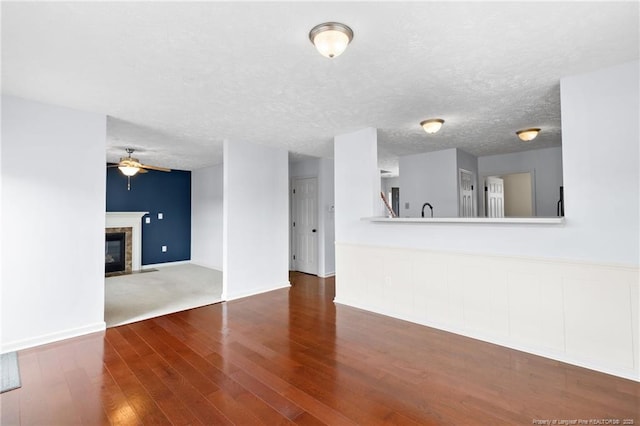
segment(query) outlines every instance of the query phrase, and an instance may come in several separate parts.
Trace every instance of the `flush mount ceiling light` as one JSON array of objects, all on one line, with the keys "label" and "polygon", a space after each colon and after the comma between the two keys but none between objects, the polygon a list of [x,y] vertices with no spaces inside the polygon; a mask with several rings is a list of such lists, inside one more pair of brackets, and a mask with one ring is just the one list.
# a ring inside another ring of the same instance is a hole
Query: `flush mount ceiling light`
[{"label": "flush mount ceiling light", "polygon": [[442,126],[445,120],[436,118],[437,119],[431,119],[423,120],[420,124],[426,133],[431,134],[433,134],[439,131]]},{"label": "flush mount ceiling light", "polygon": [[541,129],[539,128],[530,128],[528,129],[520,130],[516,132],[517,136],[523,141],[530,141],[536,138]]},{"label": "flush mount ceiling light", "polygon": [[343,24],[335,22],[328,22],[317,25],[310,31],[309,36],[310,41],[314,44],[319,53],[328,58],[333,58],[338,56],[343,53],[353,38],[353,31],[347,26]]}]

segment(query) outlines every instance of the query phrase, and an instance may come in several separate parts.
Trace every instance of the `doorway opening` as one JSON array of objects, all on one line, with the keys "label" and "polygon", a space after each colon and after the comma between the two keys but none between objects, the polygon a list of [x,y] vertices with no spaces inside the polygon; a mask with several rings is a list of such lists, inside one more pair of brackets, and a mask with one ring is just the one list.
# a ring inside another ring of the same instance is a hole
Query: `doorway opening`
[{"label": "doorway opening", "polygon": [[488,176],[484,177],[484,192],[483,203],[485,216],[498,218],[503,217],[535,217],[535,200],[534,177],[532,172],[519,172],[506,174]]}]

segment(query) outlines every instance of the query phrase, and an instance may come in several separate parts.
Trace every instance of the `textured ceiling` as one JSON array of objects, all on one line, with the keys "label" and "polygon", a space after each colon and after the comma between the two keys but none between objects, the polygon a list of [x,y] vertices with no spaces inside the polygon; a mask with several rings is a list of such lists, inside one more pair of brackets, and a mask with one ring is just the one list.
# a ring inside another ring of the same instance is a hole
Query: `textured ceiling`
[{"label": "textured ceiling", "polygon": [[[107,159],[113,161],[124,155],[124,147],[138,148],[137,158],[146,163],[189,170],[222,162],[222,140],[243,140],[284,148],[298,156],[332,157],[333,136],[367,127],[379,128],[380,166],[395,171],[398,156],[455,147],[480,155],[560,145],[561,141],[559,78],[637,59],[639,55],[639,2],[393,2],[357,3],[221,2],[2,3],[2,91],[6,94],[108,115]],[[308,32],[315,24],[331,20],[345,23],[353,29],[356,37],[343,55],[330,61],[318,54],[308,40]],[[446,119],[443,129],[435,135],[426,135],[417,123],[432,116]],[[515,130],[533,126],[544,129],[537,139],[525,144],[516,139]]]}]

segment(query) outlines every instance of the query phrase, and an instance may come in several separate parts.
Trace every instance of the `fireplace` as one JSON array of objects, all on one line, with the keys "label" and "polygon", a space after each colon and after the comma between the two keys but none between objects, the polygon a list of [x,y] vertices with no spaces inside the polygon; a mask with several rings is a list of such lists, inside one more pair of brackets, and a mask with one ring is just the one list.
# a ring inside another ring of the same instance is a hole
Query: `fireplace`
[{"label": "fireplace", "polygon": [[142,224],[141,218],[149,212],[106,212],[105,221],[105,234],[126,232],[125,251],[125,270],[122,272],[106,273],[107,276],[114,275],[119,275],[123,273],[129,273],[136,272],[141,270],[141,232]]},{"label": "fireplace", "polygon": [[126,271],[126,233],[124,232],[105,233],[105,273],[122,272]]},{"label": "fireplace", "polygon": [[132,272],[132,227],[120,227],[118,228],[105,228],[105,276],[110,276],[128,274]]}]

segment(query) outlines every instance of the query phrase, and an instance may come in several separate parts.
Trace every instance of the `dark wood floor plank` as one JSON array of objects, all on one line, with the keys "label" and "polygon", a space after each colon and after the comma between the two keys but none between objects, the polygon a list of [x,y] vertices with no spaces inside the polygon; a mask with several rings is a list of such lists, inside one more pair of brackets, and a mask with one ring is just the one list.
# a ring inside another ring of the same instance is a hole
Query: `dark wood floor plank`
[{"label": "dark wood floor plank", "polygon": [[[171,347],[175,353],[220,389],[207,396],[209,400],[235,423],[245,424],[249,419],[255,419],[251,423],[259,422],[255,416],[259,411],[254,413],[249,406],[244,409],[234,401],[248,390],[231,377],[194,351],[185,343],[186,335],[183,329],[176,329],[174,325],[165,319],[158,319],[154,322],[158,327],[153,328],[155,338],[161,340],[167,347]],[[267,402],[274,402],[263,395],[257,395]],[[234,371],[238,369],[226,366],[226,370]],[[294,416],[300,415],[301,411],[296,411]],[[287,417],[288,412],[284,411],[283,415]],[[157,339],[156,344],[161,345]]]},{"label": "dark wood floor plank", "polygon": [[[323,357],[317,355],[316,351],[304,346],[271,340],[265,341],[262,345],[244,339],[241,344],[246,347],[244,352],[247,357],[261,364],[268,364],[270,369],[283,377],[294,375],[290,380],[295,382],[298,387],[306,389],[314,393],[319,400],[330,402],[337,391],[336,387],[340,385],[336,378],[335,372],[339,371],[342,375],[351,379],[348,385],[344,385],[343,403],[351,400],[355,406],[359,400],[367,399],[375,401],[378,412],[387,409],[389,414],[399,411],[410,412],[412,408],[403,403],[389,403],[394,398],[386,398],[384,392],[392,394],[404,390],[392,387],[391,382],[395,382],[395,377],[390,376],[390,381],[381,382],[382,375],[377,375],[381,386],[372,390],[369,387],[370,378],[357,373],[357,370],[346,364],[342,365],[334,361],[327,365],[317,361]],[[418,412],[414,417],[418,419],[425,416],[425,412]],[[324,389],[333,389],[325,395],[321,394]],[[398,418],[407,416],[395,415]],[[404,423],[412,421],[408,418]],[[425,401],[419,401],[423,406]],[[288,356],[284,357],[285,352]]]},{"label": "dark wood floor plank", "polygon": [[111,423],[103,409],[103,405],[98,392],[94,391],[94,387],[84,369],[77,369],[65,373],[66,378],[72,400],[77,412],[80,414],[82,424],[94,423],[105,424]]},{"label": "dark wood floor plank", "polygon": [[145,357],[144,360],[148,367],[169,386],[171,386],[180,400],[201,423],[206,425],[211,424],[231,424],[231,422],[221,413],[191,384],[177,371],[172,368],[170,364],[156,353]]},{"label": "dark wood floor plank", "polygon": [[231,376],[236,380],[244,387],[267,403],[287,419],[292,420],[304,413],[305,411],[299,406],[253,377],[241,370],[238,370]]},{"label": "dark wood floor plank", "polygon": [[292,272],[292,287],[238,300],[193,309],[19,352],[22,387],[0,395],[0,425],[36,424],[57,425],[78,424],[101,424],[124,425],[150,424],[379,425],[499,425],[532,424],[534,420],[631,420],[640,425],[640,383],[634,382],[476,340],[333,303],[335,281]]},{"label": "dark wood floor plank", "polygon": [[113,329],[106,331],[105,352],[105,358],[110,360],[104,364],[115,381],[122,390],[127,399],[129,406],[133,408],[138,418],[144,423],[165,424],[170,424],[169,420],[162,412],[157,404],[137,378],[124,359],[120,357],[115,349],[108,340],[113,339],[117,336],[117,331]]},{"label": "dark wood floor plank", "polygon": [[21,424],[20,401],[21,392],[11,391],[0,394],[0,425],[16,425]]},{"label": "dark wood floor plank", "polygon": [[[275,374],[275,370],[270,368],[268,369],[241,355],[240,351],[236,350],[240,347],[245,349],[239,342],[235,342],[236,351],[232,354],[233,361],[252,377],[267,385],[288,399],[295,402],[304,410],[328,424],[335,425],[345,425],[354,424],[349,419],[322,402],[318,398],[319,390],[314,392],[314,396],[310,395],[286,380],[283,375]],[[251,346],[246,340],[242,340],[243,344]],[[300,364],[294,364],[295,368],[300,368]]]},{"label": "dark wood floor plank", "polygon": [[38,354],[38,361],[45,386],[51,386],[65,382],[65,373],[60,364],[57,352],[55,349],[49,349]]},{"label": "dark wood floor plank", "polygon": [[170,345],[165,342],[162,337],[162,328],[153,323],[147,322],[135,324],[132,328],[143,339],[169,364],[204,396],[205,396],[217,391],[219,387],[201,372],[184,359],[176,350],[177,348]]},{"label": "dark wood floor plank", "polygon": [[244,406],[235,399],[221,389],[209,395],[208,400],[228,418],[233,424],[260,425],[266,425],[255,412],[248,406]]},{"label": "dark wood floor plank", "polygon": [[104,409],[112,425],[135,425],[142,424],[142,422],[131,405],[129,403],[126,397],[105,366],[101,382],[101,386],[100,395]]},{"label": "dark wood floor plank", "polygon": [[[161,326],[154,329],[155,335],[170,347],[194,368],[221,389],[208,395],[207,399],[230,420],[237,424],[263,424],[259,417],[265,413],[262,404],[257,404],[257,398],[251,398],[248,391],[223,371],[193,350],[183,342],[188,340],[184,333],[184,329],[176,329],[172,323],[163,319],[156,319],[155,323]],[[279,423],[281,419],[270,416],[272,420],[268,424]],[[175,335],[167,330],[181,331]],[[224,369],[229,370],[228,362]],[[230,370],[235,371],[237,367]]]},{"label": "dark wood floor plank", "polygon": [[[335,387],[337,382],[335,372],[339,371],[340,375],[349,379],[348,389],[351,397],[357,399],[365,398],[375,402],[379,409],[385,407],[394,418],[403,420],[404,425],[413,422],[417,423],[431,414],[428,408],[428,402],[424,395],[414,394],[410,392],[409,384],[403,382],[393,375],[375,373],[379,386],[375,388],[370,387],[370,376],[362,372],[358,367],[360,363],[346,364],[334,362],[328,364],[324,358],[307,349],[299,348],[291,351],[291,357],[302,365],[305,374],[298,373],[299,377],[308,377],[310,382],[317,386],[324,388],[331,386]],[[398,394],[411,395],[400,402],[392,397]],[[331,399],[332,395],[328,394],[324,398]],[[422,407],[418,411],[414,407]]]},{"label": "dark wood floor plank", "polygon": [[233,424],[216,406],[207,401],[207,396],[219,390],[219,387],[209,380],[181,357],[156,334],[161,329],[151,321],[145,323],[138,323],[131,327],[133,331],[153,349],[154,353],[143,358],[148,367],[168,386],[173,389],[178,397],[203,424]]},{"label": "dark wood floor plank", "polygon": [[[14,392],[20,395],[19,401],[20,405],[20,419],[22,424],[43,424],[48,420],[50,415],[48,393],[52,391],[42,384],[45,380],[50,383],[57,381],[42,376],[42,371],[38,359],[39,351],[26,351],[18,355],[22,387],[15,390],[9,391],[9,393]],[[6,394],[0,394],[0,402],[4,408],[4,397]]]},{"label": "dark wood floor plank", "polygon": [[154,353],[152,349],[134,333],[128,329],[119,328],[114,330],[118,333],[112,333],[110,341],[116,350],[121,354],[128,353],[126,357],[128,366],[148,392],[172,424],[177,425],[198,423],[196,417],[190,412],[188,408],[178,397],[171,388],[164,383],[152,370],[148,369],[143,358]]}]

